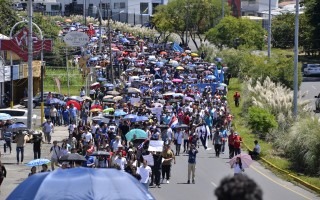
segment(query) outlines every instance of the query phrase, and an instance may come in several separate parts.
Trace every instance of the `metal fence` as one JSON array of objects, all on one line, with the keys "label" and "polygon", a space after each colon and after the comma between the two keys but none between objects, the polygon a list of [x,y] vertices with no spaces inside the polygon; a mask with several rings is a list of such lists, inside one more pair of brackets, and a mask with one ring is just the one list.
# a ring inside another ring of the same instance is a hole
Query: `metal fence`
[{"label": "metal fence", "polygon": [[[103,10],[102,13],[102,18],[103,20],[107,20],[108,18],[109,13],[110,13],[110,17],[112,20],[130,24],[135,25],[143,25],[149,23],[151,19],[151,16],[148,14],[136,14],[132,13],[116,12],[111,12],[107,10]],[[53,11],[55,12],[43,12],[43,15],[52,16],[64,16],[68,17],[71,15],[79,14],[82,15],[82,13],[76,13],[57,11]],[[98,18],[98,14],[92,12],[92,9],[88,9],[86,13],[86,15],[91,17]]]}]

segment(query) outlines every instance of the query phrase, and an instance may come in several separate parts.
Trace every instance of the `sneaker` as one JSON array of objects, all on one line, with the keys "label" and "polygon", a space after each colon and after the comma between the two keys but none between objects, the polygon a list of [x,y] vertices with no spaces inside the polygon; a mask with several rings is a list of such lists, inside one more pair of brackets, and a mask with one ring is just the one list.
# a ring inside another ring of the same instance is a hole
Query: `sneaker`
[{"label": "sneaker", "polygon": [[192,183],[195,184],[195,180],[192,180]]},{"label": "sneaker", "polygon": [[156,186],[159,188],[161,188],[161,186],[159,185]]},{"label": "sneaker", "polygon": [[189,181],[188,179],[187,184],[190,184],[190,180]]},{"label": "sneaker", "polygon": [[164,179],[162,179],[161,182],[161,184],[164,184]]},{"label": "sneaker", "polygon": [[213,148],[207,148],[206,150],[208,151],[212,149]]},{"label": "sneaker", "polygon": [[167,180],[166,183],[169,184],[169,180]]}]

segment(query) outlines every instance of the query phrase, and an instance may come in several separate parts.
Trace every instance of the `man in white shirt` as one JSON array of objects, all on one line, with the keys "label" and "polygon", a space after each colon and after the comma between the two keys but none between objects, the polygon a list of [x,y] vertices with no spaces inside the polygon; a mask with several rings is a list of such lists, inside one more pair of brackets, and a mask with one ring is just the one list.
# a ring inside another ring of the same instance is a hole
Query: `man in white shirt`
[{"label": "man in white shirt", "polygon": [[177,129],[177,132],[175,134],[174,139],[175,137],[176,152],[176,156],[179,156],[180,152],[180,150],[183,139],[184,134],[182,130],[181,129]]},{"label": "man in white shirt", "polygon": [[89,142],[94,140],[93,139],[92,133],[87,130],[87,127],[86,129],[85,127],[84,132],[82,136],[83,140],[84,138],[84,143],[85,145],[89,143]]},{"label": "man in white shirt", "polygon": [[55,132],[54,131],[54,126],[52,122],[51,123],[51,119],[47,119],[47,121],[42,125],[43,127],[43,131],[45,136],[45,140],[49,143],[47,144],[51,144],[51,133]]},{"label": "man in white shirt", "polygon": [[140,182],[144,185],[147,190],[148,190],[149,184],[149,179],[152,173],[152,172],[151,168],[147,165],[147,161],[145,160],[143,160],[143,164],[138,168],[137,173],[140,174],[141,178]]},{"label": "man in white shirt", "polygon": [[116,153],[118,154],[117,155],[114,161],[114,163],[116,166],[117,167],[121,169],[119,170],[125,171],[125,168],[127,164],[127,162],[126,157],[125,159],[122,155],[122,152],[120,151]]}]

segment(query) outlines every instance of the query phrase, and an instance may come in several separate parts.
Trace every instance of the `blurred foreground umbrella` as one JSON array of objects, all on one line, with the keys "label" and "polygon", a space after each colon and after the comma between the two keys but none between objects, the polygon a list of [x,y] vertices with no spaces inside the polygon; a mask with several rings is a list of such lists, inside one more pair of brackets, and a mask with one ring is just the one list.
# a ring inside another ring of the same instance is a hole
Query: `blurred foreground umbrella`
[{"label": "blurred foreground umbrella", "polygon": [[26,165],[30,167],[37,166],[41,166],[41,165],[50,163],[50,160],[46,159],[34,159],[36,160],[29,161]]},{"label": "blurred foreground umbrella", "polygon": [[99,199],[110,200],[116,200],[120,199],[131,200],[153,200],[155,199],[136,178],[129,174],[115,169],[96,169],[77,167],[79,168],[66,169],[62,170],[60,169],[50,172],[38,173],[29,177],[15,188],[8,197],[7,200],[29,199],[38,200],[95,200]]}]

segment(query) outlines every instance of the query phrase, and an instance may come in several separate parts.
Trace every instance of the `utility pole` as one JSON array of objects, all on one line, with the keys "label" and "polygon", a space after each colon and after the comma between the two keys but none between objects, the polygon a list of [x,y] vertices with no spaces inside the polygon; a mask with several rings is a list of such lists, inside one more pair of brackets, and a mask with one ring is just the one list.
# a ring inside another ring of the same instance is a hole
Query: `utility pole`
[{"label": "utility pole", "polygon": [[86,0],[83,0],[83,11],[84,23],[85,27],[87,23],[86,22]]},{"label": "utility pole", "polygon": [[295,20],[295,29],[294,48],[294,82],[293,89],[294,87],[293,100],[293,116],[296,120],[298,113],[298,107],[297,103],[298,93],[298,55],[299,53],[298,48],[299,42],[298,44],[299,30],[299,0],[296,0]]},{"label": "utility pole", "polygon": [[111,9],[109,14],[108,12],[108,23],[109,39],[109,46],[110,62],[111,78],[111,82],[113,85],[114,81],[113,66],[112,50],[112,39],[111,26],[110,21],[111,13]]},{"label": "utility pole", "polygon": [[65,53],[66,64],[67,72],[67,82],[68,92],[68,96],[70,96],[70,88],[69,73],[68,58],[68,49],[66,46]]},{"label": "utility pole", "polygon": [[99,9],[98,8],[99,18],[99,32],[100,34],[99,41],[98,45],[99,43],[99,52],[101,55],[102,51],[102,20],[101,5],[102,4],[101,0],[100,0]]},{"label": "utility pole", "polygon": [[33,58],[33,42],[32,38],[33,30],[32,24],[33,16],[32,17],[33,9],[32,0],[28,0],[28,19],[29,17],[28,24],[28,30],[29,28],[28,37],[28,82],[28,108],[27,121],[27,125],[28,129],[32,129],[32,125],[33,107],[33,70],[32,66]]},{"label": "utility pole", "polygon": [[269,0],[269,4],[268,17],[268,56],[269,60],[271,56],[271,22],[272,24],[271,17],[271,0]]}]

